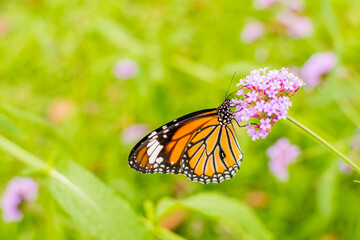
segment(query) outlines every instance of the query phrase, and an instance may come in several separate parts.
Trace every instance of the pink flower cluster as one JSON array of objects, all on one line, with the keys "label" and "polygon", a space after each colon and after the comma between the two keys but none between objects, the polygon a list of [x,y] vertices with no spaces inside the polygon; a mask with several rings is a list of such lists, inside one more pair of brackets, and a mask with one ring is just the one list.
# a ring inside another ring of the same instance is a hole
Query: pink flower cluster
[{"label": "pink flower cluster", "polygon": [[302,68],[301,71],[302,76],[308,85],[309,87],[313,87],[319,84],[320,84],[322,76],[330,71],[336,66],[337,62],[337,58],[334,52],[320,52],[312,55],[307,61]]},{"label": "pink flower cluster", "polygon": [[113,71],[116,78],[120,79],[125,80],[133,78],[138,74],[139,70],[139,66],[137,62],[131,59],[123,59],[119,61],[118,61],[114,67]]},{"label": "pink flower cluster", "polygon": [[288,170],[288,165],[294,162],[300,153],[300,149],[297,145],[292,145],[287,138],[281,138],[273,145],[267,149],[267,155],[270,159],[269,166],[269,168],[273,175],[277,177],[278,179],[282,181],[286,181],[287,180],[289,175]]},{"label": "pink flower cluster", "polygon": [[273,5],[280,0],[254,0],[254,4],[255,8],[260,9],[260,10],[268,8]]},{"label": "pink flower cluster", "polygon": [[280,13],[278,16],[278,21],[286,27],[288,35],[289,35],[294,38],[304,38],[312,34],[313,30],[313,27],[312,22],[309,17],[299,15],[294,13],[291,11],[287,11]]},{"label": "pink flower cluster", "polygon": [[268,134],[275,123],[280,119],[286,119],[286,115],[290,106],[292,105],[290,99],[305,83],[285,68],[278,70],[272,70],[267,72],[267,68],[262,69],[253,70],[250,75],[240,80],[240,83],[236,86],[240,86],[240,90],[236,94],[241,97],[232,99],[233,106],[235,106],[235,119],[239,122],[247,121],[251,118],[258,118],[261,123],[254,126],[249,124],[246,126],[248,135],[251,136],[253,141],[260,138],[264,139]]},{"label": "pink flower cluster", "polygon": [[255,41],[261,37],[264,34],[265,30],[265,25],[259,21],[254,21],[244,26],[244,27],[241,33],[241,38],[244,43],[251,43]]}]

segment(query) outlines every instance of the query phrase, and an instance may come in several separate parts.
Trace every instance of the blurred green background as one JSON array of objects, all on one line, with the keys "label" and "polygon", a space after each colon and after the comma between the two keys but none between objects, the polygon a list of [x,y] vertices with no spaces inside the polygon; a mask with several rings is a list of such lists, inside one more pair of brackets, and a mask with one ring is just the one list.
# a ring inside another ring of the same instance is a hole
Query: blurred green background
[{"label": "blurred green background", "polygon": [[[0,133],[4,136],[52,166],[70,159],[91,172],[114,191],[117,198],[124,200],[144,225],[118,225],[112,231],[138,232],[138,228],[148,228],[151,232],[143,238],[176,239],[182,237],[188,239],[317,239],[321,240],[360,239],[359,184],[352,181],[359,176],[341,171],[339,160],[312,139],[284,120],[280,121],[265,140],[252,141],[243,128],[235,129],[244,154],[243,164],[235,177],[220,184],[207,184],[193,183],[183,175],[139,174],[128,167],[128,154],[139,138],[132,139],[125,130],[134,124],[143,124],[148,131],[185,114],[202,109],[218,107],[222,102],[233,73],[238,71],[230,90],[236,90],[235,84],[254,69],[265,67],[276,69],[287,66],[297,72],[313,53],[331,51],[337,56],[337,66],[322,78],[322,82],[314,88],[304,87],[294,96],[290,114],[323,137],[355,161],[359,160],[359,141],[355,147],[353,140],[360,125],[359,100],[360,1],[329,0],[300,2],[300,8],[292,9],[282,0],[262,9],[251,1],[207,1],[203,0],[161,1],[92,1],[40,0],[4,1],[0,2],[0,76],[1,82]],[[25,208],[23,221],[15,223],[0,222],[0,239],[101,239],[103,229],[91,231],[91,210],[86,214],[78,211],[52,185],[46,174],[18,161],[11,154],[0,151],[0,191],[4,190],[7,182],[15,176],[32,176],[40,186],[38,200]],[[279,181],[269,170],[266,150],[280,137],[287,137],[292,144],[299,146],[302,152],[295,163],[290,165],[288,182]],[[276,17],[285,10],[310,19],[313,30],[304,37],[292,37]],[[247,42],[240,36],[244,26],[254,21],[261,21],[265,32],[255,41]],[[130,58],[139,68],[128,80],[114,74],[117,62]],[[71,174],[91,190],[91,185],[75,166]],[[113,239],[105,234],[103,239]],[[101,191],[93,194],[103,196]],[[112,204],[99,199],[108,206]]]}]

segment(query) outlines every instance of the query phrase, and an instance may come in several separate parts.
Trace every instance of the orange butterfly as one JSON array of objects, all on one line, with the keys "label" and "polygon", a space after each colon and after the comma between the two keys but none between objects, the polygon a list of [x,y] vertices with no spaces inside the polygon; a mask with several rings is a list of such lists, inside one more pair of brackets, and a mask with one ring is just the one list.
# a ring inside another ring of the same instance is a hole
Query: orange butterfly
[{"label": "orange butterfly", "polygon": [[219,183],[226,179],[230,179],[235,175],[239,168],[243,157],[232,123],[234,116],[230,108],[230,100],[226,99],[217,109],[210,109],[194,112],[172,121],[153,131],[142,139],[132,150],[129,156],[129,166],[137,171],[144,173],[164,173],[183,174],[188,177],[191,181],[198,181],[205,184],[210,182]]}]

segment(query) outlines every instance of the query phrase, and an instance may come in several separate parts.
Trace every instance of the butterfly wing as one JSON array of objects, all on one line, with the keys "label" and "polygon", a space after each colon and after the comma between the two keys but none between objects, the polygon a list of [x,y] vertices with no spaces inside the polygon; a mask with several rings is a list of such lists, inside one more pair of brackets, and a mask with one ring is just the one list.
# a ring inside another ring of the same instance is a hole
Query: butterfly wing
[{"label": "butterfly wing", "polygon": [[184,155],[184,158],[182,162],[182,169],[184,174],[192,181],[198,181],[206,184],[210,182],[219,183],[226,179],[229,179],[233,177],[239,169],[243,156],[232,124],[224,125],[215,122],[211,125],[209,125],[202,128],[195,134],[189,143]]},{"label": "butterfly wing", "polygon": [[210,125],[215,124],[217,120],[216,109],[208,109],[189,114],[168,123],[153,131],[142,139],[132,150],[129,156],[129,166],[138,171],[144,173],[168,173],[179,174],[183,173],[181,161],[182,161],[185,151],[190,141],[199,130]]}]

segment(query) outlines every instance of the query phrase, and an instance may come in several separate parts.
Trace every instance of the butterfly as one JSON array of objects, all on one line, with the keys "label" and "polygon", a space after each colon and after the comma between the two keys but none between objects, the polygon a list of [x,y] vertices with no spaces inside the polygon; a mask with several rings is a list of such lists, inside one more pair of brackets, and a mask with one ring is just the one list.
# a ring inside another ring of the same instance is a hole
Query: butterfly
[{"label": "butterfly", "polygon": [[136,145],[129,154],[129,166],[135,170],[144,173],[162,173],[183,174],[188,177],[191,181],[198,182],[205,184],[212,182],[219,183],[234,176],[239,169],[243,157],[232,122],[234,115],[230,108],[231,102],[227,97],[222,104],[217,108],[203,110],[191,113],[170,122],[151,132],[140,141]]}]

